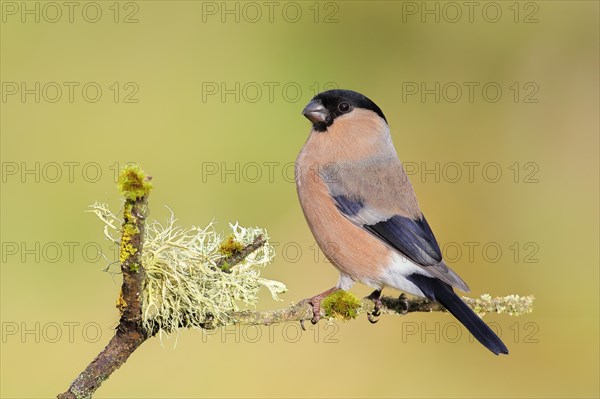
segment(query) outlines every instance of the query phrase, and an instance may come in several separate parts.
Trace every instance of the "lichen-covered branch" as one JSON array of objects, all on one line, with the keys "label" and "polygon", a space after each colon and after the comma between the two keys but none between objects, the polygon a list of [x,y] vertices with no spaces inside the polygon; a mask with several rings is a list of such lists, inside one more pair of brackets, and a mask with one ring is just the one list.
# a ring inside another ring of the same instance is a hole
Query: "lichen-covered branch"
[{"label": "lichen-covered branch", "polygon": [[[144,304],[144,288],[147,281],[147,276],[142,259],[148,209],[148,195],[152,187],[149,178],[136,166],[125,168],[119,178],[119,188],[125,199],[123,209],[123,221],[120,231],[120,262],[123,281],[120,295],[117,301],[117,307],[122,314],[115,334],[104,349],[73,382],[67,391],[57,396],[61,399],[89,398],[111,374],[127,361],[128,357],[145,341],[160,331],[146,329],[143,322]],[[228,265],[228,269],[238,264],[255,251],[266,244],[266,238],[262,235],[258,235],[248,245],[240,245],[237,241],[235,249],[221,257],[215,263],[218,268],[222,269],[224,265]],[[103,209],[96,207],[93,211],[110,225],[112,215],[108,215]]]},{"label": "lichen-covered branch", "polygon": [[221,259],[216,262],[216,266],[227,271],[233,266],[239,263],[243,260],[250,254],[256,250],[261,247],[266,243],[266,238],[262,235],[258,235],[250,244],[244,247],[240,247],[237,251],[233,251],[226,257]]},{"label": "lichen-covered branch", "polygon": [[[282,309],[267,311],[257,311],[247,310],[231,313],[229,321],[222,323],[206,323],[205,328],[210,329],[230,325],[270,325],[288,322],[297,322],[309,320],[314,316],[311,305],[304,302],[299,303]],[[513,295],[493,298],[488,295],[484,295],[477,299],[462,297],[478,314],[491,313],[505,313],[515,316],[532,312],[534,296],[521,296]],[[408,298],[403,295],[397,297],[381,296],[383,306],[379,309],[381,314],[394,315],[403,315],[414,312],[445,312],[444,306],[424,298]],[[343,314],[330,314],[326,308],[322,309],[321,316],[326,318],[341,319],[348,319],[373,312],[375,304],[370,300],[366,298],[357,301],[356,312],[350,317]],[[182,324],[182,328],[188,327]],[[491,311],[491,306],[495,307]],[[486,309],[484,313],[481,309]]]},{"label": "lichen-covered branch", "polygon": [[145,272],[141,261],[144,239],[145,223],[148,212],[148,195],[152,187],[150,181],[138,167],[130,167],[123,170],[119,179],[119,187],[125,199],[123,210],[123,222],[121,230],[121,237],[120,260],[123,279],[121,293],[117,302],[117,306],[121,312],[121,318],[115,334],[106,347],[74,381],[66,392],[57,396],[62,399],[83,398],[89,398],[108,377],[125,362],[134,351],[148,338],[142,327],[142,290],[145,279]]}]

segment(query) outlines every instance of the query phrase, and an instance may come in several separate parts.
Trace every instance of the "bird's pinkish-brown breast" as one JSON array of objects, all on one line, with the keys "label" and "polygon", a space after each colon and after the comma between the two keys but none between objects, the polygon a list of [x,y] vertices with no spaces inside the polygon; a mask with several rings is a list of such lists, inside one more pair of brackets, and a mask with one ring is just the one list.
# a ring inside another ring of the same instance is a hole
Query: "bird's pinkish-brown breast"
[{"label": "bird's pinkish-brown breast", "polygon": [[298,157],[296,164],[296,183],[300,203],[309,226],[320,248],[336,268],[356,280],[375,287],[379,287],[380,283],[379,277],[383,274],[383,265],[389,264],[390,250],[384,243],[350,221],[340,213],[329,193],[328,187],[323,180],[322,169],[334,160],[325,155],[322,148],[315,148],[319,143],[318,137],[311,137]]}]

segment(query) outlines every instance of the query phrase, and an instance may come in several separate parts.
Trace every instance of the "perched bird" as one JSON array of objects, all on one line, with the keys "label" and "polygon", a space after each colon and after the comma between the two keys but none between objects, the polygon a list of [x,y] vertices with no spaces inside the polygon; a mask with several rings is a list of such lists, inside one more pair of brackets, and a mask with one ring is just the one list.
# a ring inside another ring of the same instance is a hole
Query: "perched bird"
[{"label": "perched bird", "polygon": [[468,329],[476,339],[495,354],[507,354],[508,350],[500,339],[454,292],[453,287],[469,292],[467,284],[445,264],[435,237],[417,202],[416,196],[395,150],[386,119],[381,109],[364,95],[348,90],[331,90],[318,94],[304,109],[302,114],[312,122],[312,130],[296,161],[296,181],[299,200],[309,226],[318,244],[329,260],[341,273],[336,286],[307,300],[314,308],[313,324],[319,319],[321,301],[332,292],[340,289],[347,290],[358,280],[376,290],[368,297],[375,302],[375,316],[381,304],[380,295],[383,287],[392,287],[410,294],[438,301]]}]

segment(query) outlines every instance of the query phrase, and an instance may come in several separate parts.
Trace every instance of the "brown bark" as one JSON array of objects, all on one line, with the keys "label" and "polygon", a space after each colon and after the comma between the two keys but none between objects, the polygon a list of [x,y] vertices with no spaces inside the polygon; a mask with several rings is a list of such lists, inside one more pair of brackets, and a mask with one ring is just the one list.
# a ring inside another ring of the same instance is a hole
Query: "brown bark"
[{"label": "brown bark", "polygon": [[142,327],[142,291],[145,278],[145,273],[141,259],[143,247],[145,227],[145,222],[148,212],[148,199],[146,195],[135,199],[126,199],[124,206],[124,215],[121,242],[130,244],[125,251],[121,247],[121,254],[122,260],[121,267],[123,278],[121,293],[117,306],[121,311],[121,317],[116,333],[105,348],[73,382],[67,391],[59,395],[58,398],[89,398],[108,377],[125,362],[134,351],[148,338]]}]

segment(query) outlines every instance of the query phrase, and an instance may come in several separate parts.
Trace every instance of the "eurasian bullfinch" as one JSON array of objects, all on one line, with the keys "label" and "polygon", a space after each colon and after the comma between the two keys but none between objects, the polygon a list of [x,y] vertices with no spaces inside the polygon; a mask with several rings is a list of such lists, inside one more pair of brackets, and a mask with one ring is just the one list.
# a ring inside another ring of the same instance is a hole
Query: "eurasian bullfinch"
[{"label": "eurasian bullfinch", "polygon": [[323,252],[340,273],[339,281],[335,287],[309,299],[314,311],[313,323],[318,322],[321,302],[329,293],[340,289],[347,290],[358,280],[376,290],[368,297],[376,303],[375,316],[381,304],[380,295],[383,287],[392,287],[413,295],[425,297],[439,302],[467,328],[477,340],[495,354],[507,354],[508,350],[498,336],[455,294],[453,287],[469,292],[467,284],[445,264],[435,237],[417,202],[416,196],[395,150],[386,119],[381,109],[364,95],[349,90],[331,90],[318,94],[304,109],[302,114],[312,122],[312,130],[296,161],[296,181],[299,200],[310,229]]}]

